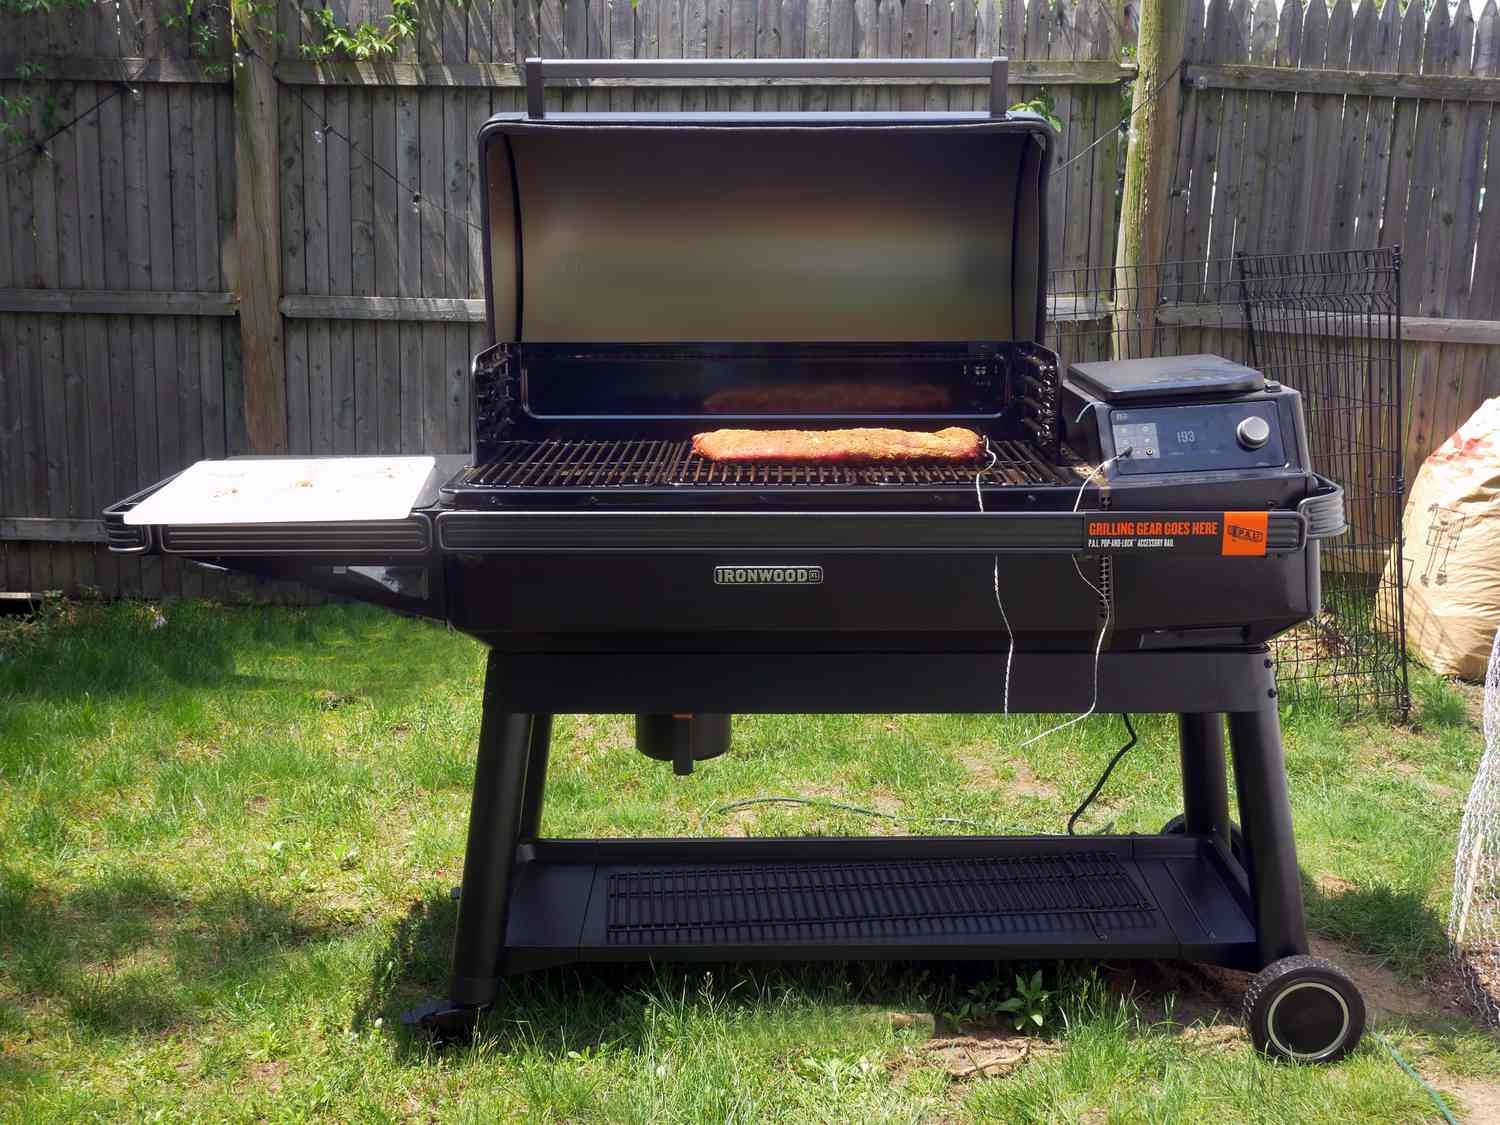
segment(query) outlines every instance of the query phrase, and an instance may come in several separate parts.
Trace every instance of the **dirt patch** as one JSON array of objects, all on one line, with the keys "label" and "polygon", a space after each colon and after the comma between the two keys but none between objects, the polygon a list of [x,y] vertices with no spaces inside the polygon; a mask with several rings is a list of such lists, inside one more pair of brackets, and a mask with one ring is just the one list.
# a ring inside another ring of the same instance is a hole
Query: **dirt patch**
[{"label": "dirt patch", "polygon": [[907,815],[905,805],[897,798],[887,793],[877,792],[864,799],[854,802],[861,807],[869,808],[888,816],[903,817]]},{"label": "dirt patch", "polygon": [[284,1060],[275,1060],[268,1062],[251,1064],[249,1068],[249,1076],[256,1084],[265,1088],[273,1094],[279,1093],[289,1069],[289,1064]]},{"label": "dirt patch", "polygon": [[723,835],[741,837],[758,834],[762,817],[773,810],[800,813],[810,819],[844,814],[842,810],[826,806],[824,802],[847,803],[886,815],[868,818],[869,834],[876,835],[900,833],[906,830],[903,820],[886,819],[906,816],[903,803],[889,794],[877,793],[851,801],[842,788],[822,784],[813,783],[797,785],[796,796],[815,803],[807,805],[790,802],[767,801],[734,809],[727,813],[706,816],[703,823],[708,826],[718,822],[723,824]]},{"label": "dirt patch", "polygon": [[1248,1042],[1249,1038],[1247,1031],[1237,1023],[1220,1022],[1206,1025],[1198,1024],[1185,1028],[1181,1033],[1180,1040],[1183,1044],[1191,1049],[1207,1053],[1218,1053],[1235,1049]]},{"label": "dirt patch", "polygon": [[1054,786],[1038,778],[1027,763],[1021,762],[1014,765],[1013,776],[1009,786],[1012,792],[1025,796],[1046,800],[1050,800],[1058,797],[1058,791]]},{"label": "dirt patch", "polygon": [[1331,940],[1315,937],[1310,941],[1313,956],[1325,958],[1343,969],[1359,988],[1372,1021],[1388,1015],[1417,1016],[1434,1014],[1436,1008],[1431,991],[1401,981],[1377,960]]},{"label": "dirt patch", "polygon": [[922,1045],[921,1052],[925,1061],[940,1066],[955,1080],[963,1080],[1001,1076],[1011,1073],[1032,1059],[1058,1053],[1060,1049],[1054,1042],[1023,1036],[997,1032],[988,1034],[935,1038]]},{"label": "dirt patch", "polygon": [[972,782],[978,786],[996,792],[1012,793],[1044,800],[1053,800],[1059,795],[1057,789],[1048,782],[1038,777],[1026,761],[1014,761],[1003,758],[991,744],[960,747],[956,754]]},{"label": "dirt patch", "polygon": [[1119,962],[1102,965],[1103,976],[1118,991],[1134,995],[1144,1017],[1154,1023],[1171,1023],[1183,1028],[1198,1026],[1211,1027],[1219,1023],[1237,1021],[1250,975],[1206,964],[1170,961]]},{"label": "dirt patch", "polygon": [[1500,1085],[1471,1079],[1454,1079],[1440,1076],[1435,1084],[1453,1096],[1459,1104],[1453,1104],[1453,1100],[1445,1098],[1450,1108],[1468,1125],[1500,1125]]},{"label": "dirt patch", "polygon": [[191,738],[183,738],[178,740],[174,748],[174,756],[180,761],[189,763],[217,759],[222,757],[222,749],[217,743],[203,741]]},{"label": "dirt patch", "polygon": [[1335,896],[1349,892],[1355,889],[1355,883],[1334,874],[1324,873],[1318,875],[1314,881],[1316,886],[1326,895]]},{"label": "dirt patch", "polygon": [[955,752],[956,756],[973,783],[982,788],[989,789],[997,789],[1005,784],[1001,777],[1001,767],[1008,764],[992,744],[971,744],[958,747]]},{"label": "dirt patch", "polygon": [[[635,748],[633,721],[621,716],[573,716],[571,730],[566,741],[572,752],[586,757],[598,753]],[[559,745],[559,740],[554,736],[554,745]]]}]

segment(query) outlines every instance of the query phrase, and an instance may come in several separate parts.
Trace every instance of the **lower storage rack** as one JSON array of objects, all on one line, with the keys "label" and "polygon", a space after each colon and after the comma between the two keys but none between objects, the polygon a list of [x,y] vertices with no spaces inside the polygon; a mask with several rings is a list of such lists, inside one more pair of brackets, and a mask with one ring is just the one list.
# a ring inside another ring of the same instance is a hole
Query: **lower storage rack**
[{"label": "lower storage rack", "polygon": [[511,971],[576,961],[636,960],[837,959],[847,956],[934,959],[1183,956],[1233,965],[1254,960],[1255,940],[1244,874],[1223,847],[1195,837],[1124,837],[1107,844],[1079,838],[903,838],[862,839],[665,841],[549,840],[526,846],[516,869],[506,945]]}]

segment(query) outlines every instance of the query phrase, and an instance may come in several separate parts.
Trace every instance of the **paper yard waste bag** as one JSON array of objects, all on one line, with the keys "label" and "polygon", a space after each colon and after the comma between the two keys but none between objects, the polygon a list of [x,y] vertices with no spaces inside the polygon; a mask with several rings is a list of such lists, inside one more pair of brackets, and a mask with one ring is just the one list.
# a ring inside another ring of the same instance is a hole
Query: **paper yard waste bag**
[{"label": "paper yard waste bag", "polygon": [[[1406,640],[1409,650],[1436,672],[1475,681],[1483,680],[1492,642],[1500,625],[1500,398],[1487,400],[1456,433],[1426,459],[1412,485],[1403,517]],[[1387,565],[1386,582],[1394,582],[1393,559]],[[1380,625],[1394,631],[1394,621],[1381,620]]]}]

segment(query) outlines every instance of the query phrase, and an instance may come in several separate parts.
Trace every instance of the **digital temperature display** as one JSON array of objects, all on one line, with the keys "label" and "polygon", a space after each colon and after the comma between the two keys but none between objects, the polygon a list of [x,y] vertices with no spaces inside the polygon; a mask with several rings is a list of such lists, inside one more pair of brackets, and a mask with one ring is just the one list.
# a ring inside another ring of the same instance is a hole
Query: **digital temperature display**
[{"label": "digital temperature display", "polygon": [[[1121,474],[1203,471],[1278,466],[1286,462],[1274,403],[1255,402],[1247,403],[1137,409],[1112,411],[1110,420],[1116,453],[1131,452],[1117,464]],[[1271,429],[1271,439],[1262,448],[1246,449],[1237,438],[1235,430],[1248,417],[1262,417]]]}]

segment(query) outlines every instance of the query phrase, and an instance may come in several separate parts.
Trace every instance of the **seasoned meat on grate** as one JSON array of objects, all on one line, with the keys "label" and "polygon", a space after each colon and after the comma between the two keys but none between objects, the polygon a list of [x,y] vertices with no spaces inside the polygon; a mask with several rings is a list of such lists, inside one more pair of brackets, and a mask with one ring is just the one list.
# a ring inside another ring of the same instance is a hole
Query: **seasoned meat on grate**
[{"label": "seasoned meat on grate", "polygon": [[693,435],[693,451],[710,460],[723,462],[872,464],[908,461],[975,462],[982,458],[985,444],[979,434],[964,428],[950,427],[934,433],[880,428],[835,429],[827,431],[724,429]]}]

